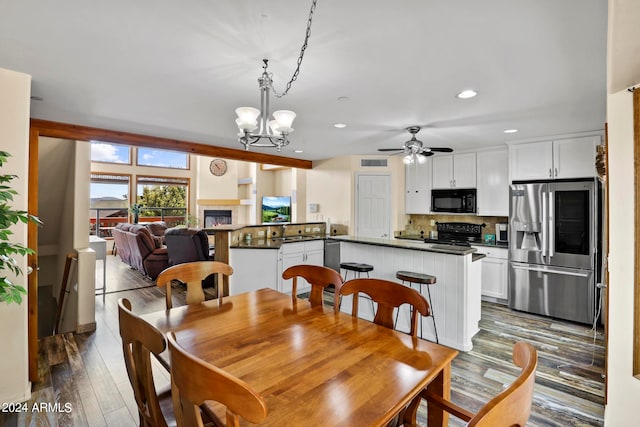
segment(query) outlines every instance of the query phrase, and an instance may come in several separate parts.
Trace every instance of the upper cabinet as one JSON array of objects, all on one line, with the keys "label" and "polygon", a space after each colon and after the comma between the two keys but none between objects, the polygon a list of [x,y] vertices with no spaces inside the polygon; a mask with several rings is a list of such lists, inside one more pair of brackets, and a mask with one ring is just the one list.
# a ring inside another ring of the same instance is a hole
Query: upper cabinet
[{"label": "upper cabinet", "polygon": [[583,178],[596,176],[595,162],[596,152],[596,146],[600,144],[600,135],[589,136],[548,141],[513,144],[509,146],[509,156],[512,181],[519,181],[549,179]]},{"label": "upper cabinet", "polygon": [[405,213],[410,214],[430,214],[430,208],[431,172],[431,159],[425,158],[425,162],[416,162],[405,165]]},{"label": "upper cabinet", "polygon": [[433,189],[464,188],[476,188],[476,152],[473,153],[467,153],[447,155],[436,155],[432,157],[433,181]]},{"label": "upper cabinet", "polygon": [[508,168],[508,152],[506,146],[505,148],[493,151],[481,151],[477,153],[477,215],[482,216],[509,216],[509,191]]}]

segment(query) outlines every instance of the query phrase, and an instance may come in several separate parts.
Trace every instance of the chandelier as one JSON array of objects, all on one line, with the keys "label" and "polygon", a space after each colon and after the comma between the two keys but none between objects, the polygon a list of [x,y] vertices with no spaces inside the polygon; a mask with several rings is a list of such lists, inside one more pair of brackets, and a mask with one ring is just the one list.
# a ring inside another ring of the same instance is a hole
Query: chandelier
[{"label": "chandelier", "polygon": [[292,125],[296,115],[293,111],[287,110],[273,111],[273,121],[269,116],[269,97],[271,92],[278,98],[284,97],[290,89],[293,82],[297,79],[304,54],[309,40],[313,14],[315,9],[317,0],[313,0],[308,19],[305,38],[298,59],[296,69],[282,94],[278,94],[273,87],[272,74],[267,71],[268,59],[263,59],[263,72],[258,80],[261,97],[260,109],[252,107],[240,107],[235,110],[237,115],[236,122],[239,129],[238,140],[248,151],[250,147],[276,147],[278,152],[289,143],[288,135],[294,131]]}]

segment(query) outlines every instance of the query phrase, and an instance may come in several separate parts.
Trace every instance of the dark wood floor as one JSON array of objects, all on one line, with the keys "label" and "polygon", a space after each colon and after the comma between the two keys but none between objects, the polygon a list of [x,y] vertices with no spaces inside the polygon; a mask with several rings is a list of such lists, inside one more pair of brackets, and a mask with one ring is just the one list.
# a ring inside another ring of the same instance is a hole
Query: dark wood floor
[{"label": "dark wood floor", "polygon": [[[474,346],[472,351],[460,354],[452,364],[452,399],[457,403],[474,411],[513,380],[517,372],[510,360],[513,343],[524,339],[538,349],[539,361],[530,426],[602,426],[603,422],[604,381],[602,377],[604,362],[603,337],[601,333],[594,334],[590,327],[513,311],[498,304],[482,303],[481,331],[473,338]],[[164,309],[164,294],[150,282],[120,263],[116,257],[107,256],[107,294],[96,298],[96,332],[87,334],[67,334],[41,338],[39,356],[39,380],[33,384],[32,398],[26,405],[31,409],[34,403],[60,404],[56,411],[13,413],[0,413],[0,426],[137,426],[137,411],[123,361],[117,321],[117,300],[122,297],[129,298],[136,312],[143,313]],[[158,387],[168,386],[170,379],[166,372],[157,363],[154,370]],[[177,288],[174,294],[176,303],[184,303],[184,292]],[[451,417],[450,426],[464,425]],[[425,409],[421,408],[420,415],[423,421]]]}]

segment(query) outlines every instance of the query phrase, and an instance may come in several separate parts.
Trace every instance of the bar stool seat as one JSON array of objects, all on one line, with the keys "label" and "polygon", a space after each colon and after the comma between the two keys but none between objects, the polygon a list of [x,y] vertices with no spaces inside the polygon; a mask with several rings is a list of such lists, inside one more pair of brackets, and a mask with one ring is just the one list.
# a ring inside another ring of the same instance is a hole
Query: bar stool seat
[{"label": "bar stool seat", "polygon": [[366,272],[367,273],[373,270],[375,268],[371,265],[363,263],[351,262],[343,262],[345,263],[340,263],[340,268],[349,271],[360,273]]},{"label": "bar stool seat", "polygon": [[396,278],[400,280],[409,282],[413,283],[426,284],[436,284],[436,277],[431,275],[421,273],[405,271],[397,271],[396,274]]},{"label": "bar stool seat", "polygon": [[[409,282],[409,286],[414,283],[415,283],[421,286],[427,284],[428,300],[430,307],[430,316],[432,319],[435,333],[436,343],[439,343],[435,318],[430,292],[430,285],[436,284],[436,277],[432,275],[422,273],[406,271],[396,271],[396,278],[404,282]],[[420,322],[420,336],[422,339],[422,322]],[[396,316],[396,322],[397,320],[397,314]]]}]

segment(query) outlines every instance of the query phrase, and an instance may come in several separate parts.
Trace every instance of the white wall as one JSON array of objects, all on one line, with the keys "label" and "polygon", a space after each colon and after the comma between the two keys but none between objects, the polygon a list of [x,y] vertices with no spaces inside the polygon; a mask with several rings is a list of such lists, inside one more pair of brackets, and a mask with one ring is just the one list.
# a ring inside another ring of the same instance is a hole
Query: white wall
[{"label": "white wall", "polygon": [[632,376],[633,341],[634,270],[634,217],[636,206],[634,206],[634,172],[633,111],[632,94],[625,90],[608,96],[607,103],[609,170],[608,168],[610,212],[609,224],[610,230],[610,251],[609,260],[610,282],[608,288],[609,298],[608,321],[608,369],[607,373],[608,389],[608,403],[605,410],[605,426],[618,426],[633,425],[632,420],[636,418],[638,400],[640,396],[640,381]]},{"label": "white wall", "polygon": [[[391,173],[391,230],[404,229],[405,222],[404,207],[404,166],[400,157],[374,156],[345,156],[314,162],[313,169],[305,171],[307,178],[306,183],[307,203],[319,203],[319,210],[317,214],[306,214],[306,221],[325,221],[329,218],[331,223],[348,225],[350,234],[355,232],[355,207],[356,187],[355,176],[356,172]],[[363,158],[372,159],[379,158],[388,159],[388,167],[361,167],[360,163]]]},{"label": "white wall", "polygon": [[[15,209],[28,210],[28,147],[31,76],[0,68],[0,130],[0,150],[9,152],[12,156],[2,169],[2,174],[15,174],[20,177],[11,182],[11,186],[19,192],[12,205]],[[27,304],[26,297],[21,305],[0,303],[0,341],[2,345],[2,363],[0,363],[0,402],[13,402],[24,401],[30,397],[30,384],[28,380]],[[27,245],[27,226],[21,223],[10,228],[15,233],[11,241]],[[27,258],[19,258],[18,262],[24,272],[27,267]],[[21,277],[15,281],[26,286],[27,278]],[[4,271],[10,279],[14,278],[9,272]]]},{"label": "white wall", "polygon": [[195,185],[196,195],[196,199],[239,199],[237,181],[240,176],[238,174],[238,161],[230,160],[226,160],[227,166],[227,172],[221,176],[215,176],[210,173],[209,167],[211,162],[214,158],[205,156],[192,156],[192,163],[196,163],[198,172]]}]

